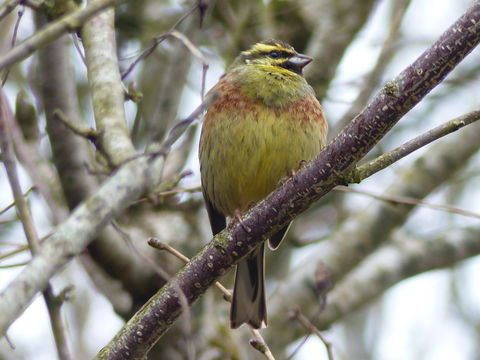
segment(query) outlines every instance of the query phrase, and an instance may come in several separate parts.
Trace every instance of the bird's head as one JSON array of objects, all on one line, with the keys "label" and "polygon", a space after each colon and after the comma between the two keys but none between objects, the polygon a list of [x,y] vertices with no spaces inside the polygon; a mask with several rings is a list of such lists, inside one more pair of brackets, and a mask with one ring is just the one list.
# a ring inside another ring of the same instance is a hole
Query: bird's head
[{"label": "bird's head", "polygon": [[231,67],[234,67],[242,65],[259,65],[270,66],[276,68],[282,68],[300,75],[302,75],[303,68],[313,60],[311,57],[296,52],[293,47],[281,41],[271,39],[256,43],[249,49],[241,53],[234,62]]}]

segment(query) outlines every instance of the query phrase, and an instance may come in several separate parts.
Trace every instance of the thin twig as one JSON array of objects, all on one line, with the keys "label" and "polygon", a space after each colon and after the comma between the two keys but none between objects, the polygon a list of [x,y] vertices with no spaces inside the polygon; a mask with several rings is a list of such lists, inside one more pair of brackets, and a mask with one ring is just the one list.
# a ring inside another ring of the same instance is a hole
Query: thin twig
[{"label": "thin twig", "polygon": [[275,359],[269,348],[260,333],[258,329],[256,329],[250,328],[254,336],[254,339],[251,339],[249,343],[255,349],[261,353],[269,360],[275,360]]},{"label": "thin twig", "polygon": [[155,195],[164,197],[169,196],[186,193],[191,193],[200,192],[201,190],[201,186],[195,186],[197,187],[185,188],[176,188],[169,190],[163,191]]},{"label": "thin twig", "polygon": [[308,331],[316,335],[326,347],[328,358],[329,360],[333,360],[334,358],[333,353],[333,349],[332,345],[322,334],[300,311],[301,310],[296,310],[293,314],[294,318]]},{"label": "thin twig", "polygon": [[191,53],[193,55],[205,66],[208,66],[205,58],[201,51],[191,42],[189,38],[182,33],[176,30],[172,30],[169,35],[170,36],[175,38],[181,41],[184,45]]},{"label": "thin twig", "polygon": [[21,267],[26,265],[30,262],[28,261],[24,261],[26,262],[22,262],[13,264],[4,265],[0,265],[0,269],[8,269],[12,268]]},{"label": "thin twig", "polygon": [[209,65],[205,63],[203,64],[202,65],[202,71],[201,90],[201,98],[202,102],[204,101],[206,85],[206,77],[209,66]]},{"label": "thin twig", "polygon": [[146,58],[151,54],[152,54],[156,47],[168,37],[168,33],[167,33],[154,38],[152,41],[152,45],[146,49],[142,51],[142,52],[130,65],[123,73],[121,77],[122,81],[126,78],[141,61]]},{"label": "thin twig", "polygon": [[[179,259],[186,263],[191,260],[190,259],[174,248],[168,244],[163,242],[158,239],[154,237],[150,237],[146,242],[152,247],[159,250],[166,251]],[[224,295],[225,299],[231,303],[231,292],[223,286],[220,282],[216,281],[214,284]]]},{"label": "thin twig", "polygon": [[[120,225],[113,220],[112,225],[114,228],[120,235],[137,256],[138,256],[144,261],[161,277],[167,281],[173,276],[157,264],[157,263],[137,249],[132,240],[130,235],[119,226]],[[180,287],[175,288],[179,300],[186,315],[184,319],[184,326],[187,334],[192,334],[191,320],[192,316],[191,314],[188,300],[185,294]]]},{"label": "thin twig", "polygon": [[7,258],[11,257],[24,251],[28,249],[28,246],[26,245],[18,245],[15,249],[8,251],[2,254],[0,254],[0,261]]},{"label": "thin twig", "polygon": [[218,98],[219,94],[215,92],[209,92],[208,96],[205,97],[205,99],[200,106],[197,107],[189,116],[172,127],[166,139],[164,140],[160,149],[160,152],[167,153],[169,152],[170,148],[193,122]]},{"label": "thin twig", "polygon": [[[2,215],[9,210],[14,207],[15,207],[15,202],[10,203],[12,204],[7,205],[4,209],[0,210],[0,215]],[[36,187],[32,186],[26,191],[21,195],[24,197],[24,198],[28,196],[35,188]]]},{"label": "thin twig", "polygon": [[196,3],[185,12],[174,24],[166,33],[156,37],[152,41],[152,45],[143,51],[123,73],[120,79],[124,80],[142,60],[146,59],[155,50],[158,45],[171,35],[172,31],[174,31],[178,25],[190,15],[198,8],[198,3]]},{"label": "thin twig", "polygon": [[391,196],[383,194],[379,194],[365,190],[348,188],[348,187],[339,185],[334,190],[338,191],[349,192],[368,196],[374,198],[378,200],[403,204],[418,206],[422,206],[434,209],[448,212],[461,215],[475,218],[480,220],[480,213],[477,213],[470,211],[446,205],[440,204],[434,204],[429,202],[414,198],[410,197],[398,196]]},{"label": "thin twig", "polygon": [[70,121],[65,113],[59,109],[55,109],[52,114],[55,119],[62,123],[75,134],[90,141],[95,145],[100,134],[97,130],[90,127]]},{"label": "thin twig", "polygon": [[[249,327],[254,337],[250,343],[254,348],[260,352],[269,360],[275,360],[275,359],[264,339],[259,330]],[[148,244],[156,249],[166,251],[186,263],[191,260],[179,251],[168,244],[162,242],[156,238],[152,237],[148,239]],[[221,284],[220,282],[216,281],[213,285],[219,289],[224,295],[224,299],[229,302],[233,301],[232,300],[232,293]]]},{"label": "thin twig", "polygon": [[[22,6],[18,12],[18,16],[14,26],[14,30],[13,32],[11,44],[11,48],[14,48],[16,41],[19,25],[22,18],[24,14],[24,6]],[[10,70],[10,69],[6,68],[5,73],[1,86],[3,87],[7,81]]]},{"label": "thin twig", "polygon": [[24,14],[24,7],[22,6],[20,10],[19,10],[17,14],[18,14],[17,20],[15,24],[13,33],[12,37],[11,46],[13,48],[15,46],[18,32],[19,25],[22,18]]},{"label": "thin twig", "polygon": [[[6,243],[4,242],[0,244],[0,245],[5,246],[9,246],[16,247],[16,249],[11,250],[5,253],[0,255],[0,260],[13,256],[28,249],[29,247],[28,245],[11,243]],[[42,244],[44,240],[51,236],[52,233],[48,233],[47,235],[43,236],[40,240],[40,244]]]},{"label": "thin twig", "polygon": [[347,177],[349,182],[353,182],[358,183],[375,173],[380,171],[413,152],[440,138],[456,131],[467,125],[468,125],[480,120],[480,110],[476,110],[460,116],[430,130],[420,135],[398,147],[389,152],[384,154],[373,160],[354,169]]},{"label": "thin twig", "polygon": [[7,333],[5,336],[5,339],[7,343],[12,350],[15,350],[16,348],[16,347],[13,342],[8,335]]},{"label": "thin twig", "polygon": [[145,197],[143,197],[136,201],[131,204],[136,205],[147,202],[158,201],[158,199],[162,199],[171,196],[183,193],[191,193],[201,191],[200,187],[188,188],[173,188],[173,186],[177,185],[180,180],[187,176],[190,176],[191,172],[188,171],[186,172],[176,175],[172,181],[168,181],[159,185],[152,193]]}]

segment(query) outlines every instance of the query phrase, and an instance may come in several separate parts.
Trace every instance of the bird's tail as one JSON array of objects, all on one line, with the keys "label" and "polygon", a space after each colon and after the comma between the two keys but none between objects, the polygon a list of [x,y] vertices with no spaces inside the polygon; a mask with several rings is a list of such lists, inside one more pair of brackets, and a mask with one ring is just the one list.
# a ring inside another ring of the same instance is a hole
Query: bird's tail
[{"label": "bird's tail", "polygon": [[265,296],[264,263],[264,244],[262,244],[246,259],[241,261],[237,266],[233,296],[230,315],[231,327],[236,328],[246,322],[256,329],[266,326],[267,322],[267,318]]}]

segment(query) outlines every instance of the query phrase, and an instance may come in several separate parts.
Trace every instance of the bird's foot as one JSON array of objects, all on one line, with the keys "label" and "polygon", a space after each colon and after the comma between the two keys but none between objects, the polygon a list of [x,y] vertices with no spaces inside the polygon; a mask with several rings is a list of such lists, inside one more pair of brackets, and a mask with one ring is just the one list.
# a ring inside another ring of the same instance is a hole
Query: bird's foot
[{"label": "bird's foot", "polygon": [[229,225],[231,226],[237,223],[239,223],[246,232],[249,233],[251,232],[251,228],[249,227],[243,222],[242,217],[245,213],[255,205],[255,202],[251,201],[252,202],[249,202],[245,211],[242,211],[238,209],[235,210],[232,218]]}]

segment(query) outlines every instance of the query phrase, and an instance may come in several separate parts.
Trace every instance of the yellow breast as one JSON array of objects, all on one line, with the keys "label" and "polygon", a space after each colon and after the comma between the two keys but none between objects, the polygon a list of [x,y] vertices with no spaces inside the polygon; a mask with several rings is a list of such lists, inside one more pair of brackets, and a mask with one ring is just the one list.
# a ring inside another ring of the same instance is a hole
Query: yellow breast
[{"label": "yellow breast", "polygon": [[310,160],[320,151],[326,140],[327,125],[320,105],[313,95],[304,96],[284,106],[270,106],[257,99],[246,97],[238,89],[227,84],[220,99],[212,105],[204,119],[200,147],[200,157],[202,184],[205,194],[216,208],[225,215],[232,215],[235,210],[244,210],[251,201],[257,202],[262,199],[277,187],[278,183],[290,170],[298,168],[302,160]]}]

